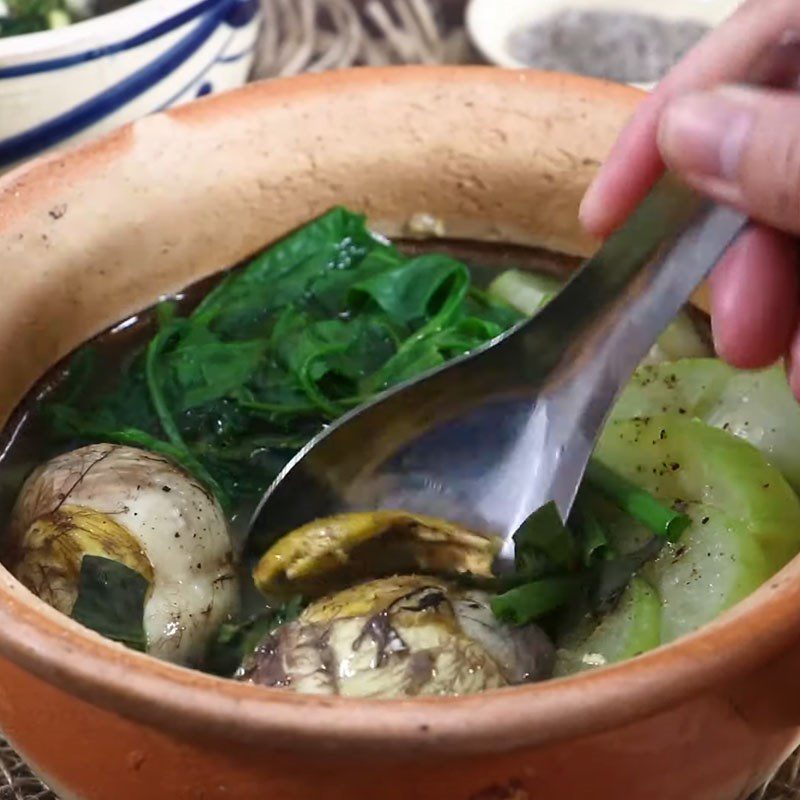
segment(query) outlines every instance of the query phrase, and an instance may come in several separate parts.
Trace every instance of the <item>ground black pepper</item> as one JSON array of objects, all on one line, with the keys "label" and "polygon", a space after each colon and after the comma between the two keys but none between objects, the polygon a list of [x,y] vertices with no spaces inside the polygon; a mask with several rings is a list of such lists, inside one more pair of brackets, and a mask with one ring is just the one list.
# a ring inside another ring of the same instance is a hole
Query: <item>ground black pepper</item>
[{"label": "ground black pepper", "polygon": [[711,29],[705,24],[689,20],[665,20],[655,16],[633,12],[595,11],[568,9],[547,18],[543,21],[513,32],[508,43],[512,55],[524,63],[537,68],[575,73],[624,82],[656,82],[695,44]]}]

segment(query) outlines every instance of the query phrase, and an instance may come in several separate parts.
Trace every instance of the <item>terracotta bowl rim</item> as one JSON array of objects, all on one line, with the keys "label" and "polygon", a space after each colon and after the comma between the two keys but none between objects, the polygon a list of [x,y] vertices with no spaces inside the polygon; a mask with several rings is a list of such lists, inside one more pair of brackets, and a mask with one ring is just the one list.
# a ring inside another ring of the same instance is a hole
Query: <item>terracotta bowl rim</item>
[{"label": "terracotta bowl rim", "polygon": [[[88,702],[169,731],[201,731],[209,735],[274,745],[277,736],[284,747],[321,753],[343,748],[377,752],[483,752],[535,745],[615,727],[666,708],[718,682],[730,681],[778,656],[800,639],[800,556],[747,599],[696,633],[631,661],[574,677],[462,697],[387,701],[313,697],[237,683],[167,664],[114,644],[56,612],[22,586],[4,568],[0,568],[0,653],[16,664]],[[378,83],[446,79],[467,84],[478,76],[483,81],[517,81],[519,72],[487,67],[406,67],[347,70],[321,75],[309,75],[247,87],[166,113],[186,117],[211,112],[236,118],[244,94],[254,107],[279,84],[281,93],[315,94]],[[78,168],[102,156],[118,132],[60,157]],[[46,159],[28,165],[0,180],[0,189],[12,189],[17,179],[44,183]],[[570,91],[583,92],[602,91],[604,83],[574,76],[557,76]],[[531,84],[552,82],[553,75],[527,72]],[[614,91],[637,93],[635,89],[614,86]]]}]

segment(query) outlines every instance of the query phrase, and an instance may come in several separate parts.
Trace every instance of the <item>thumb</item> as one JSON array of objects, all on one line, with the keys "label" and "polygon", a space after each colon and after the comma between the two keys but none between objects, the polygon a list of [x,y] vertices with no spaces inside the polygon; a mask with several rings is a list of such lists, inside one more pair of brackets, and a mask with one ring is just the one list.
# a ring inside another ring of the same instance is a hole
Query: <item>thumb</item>
[{"label": "thumb", "polygon": [[662,156],[669,167],[695,187],[717,200],[737,206],[754,218],[783,231],[800,234],[800,94],[740,87],[722,87],[715,90],[678,97],[667,105],[661,117],[658,140]]}]

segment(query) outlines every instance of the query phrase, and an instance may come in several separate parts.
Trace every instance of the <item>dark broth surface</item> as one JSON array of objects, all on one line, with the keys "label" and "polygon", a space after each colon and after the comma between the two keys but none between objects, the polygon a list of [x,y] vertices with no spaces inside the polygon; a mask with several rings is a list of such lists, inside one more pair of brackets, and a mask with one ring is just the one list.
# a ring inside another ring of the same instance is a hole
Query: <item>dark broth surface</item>
[{"label": "dark broth surface", "polygon": [[[59,452],[71,449],[71,443],[54,442],[41,413],[42,406],[64,382],[74,351],[48,371],[37,383],[14,412],[0,434],[0,516],[7,521],[23,482],[34,468]],[[504,269],[519,268],[563,277],[578,264],[578,259],[538,249],[498,244],[488,244],[449,240],[400,240],[397,244],[405,254],[414,255],[436,252],[451,255],[468,264],[477,285],[486,286],[495,275]],[[100,375],[106,375],[107,384],[97,386],[100,392],[113,386],[122,370],[157,330],[154,305],[105,330],[90,342],[96,350]],[[175,301],[180,314],[187,315],[232,270],[226,270],[190,285],[169,299]],[[230,520],[234,525],[248,509],[234,508]],[[232,268],[240,271],[242,265]]]},{"label": "dark broth surface", "polygon": [[[497,574],[492,537],[401,508],[346,514],[243,536],[259,494],[305,441],[342,414],[386,389],[484,345],[541,309],[561,289],[559,280],[578,260],[528,248],[441,240],[388,243],[367,231],[364,218],[338,206],[240,266],[210,277],[108,329],[50,370],[24,399],[0,436],[0,511],[8,519],[27,474],[49,461],[29,490],[39,505],[32,525],[25,521],[23,545],[6,554],[6,563],[35,594],[101,635],[156,656],[220,675],[303,692],[382,697],[467,693],[570,674],[635,656],[699,628],[767,580],[800,550],[800,466],[797,461],[800,412],[780,366],[763,374],[740,373],[712,358],[706,326],[684,310],[672,321],[624,390],[596,447],[575,511],[564,521],[553,502],[535,511],[514,534],[515,562],[511,573]],[[116,518],[96,508],[83,479],[120,499]],[[87,468],[81,460],[91,442],[108,442]],[[130,476],[115,458],[137,459],[140,472]],[[67,462],[67,483],[46,485]],[[149,478],[155,462],[166,467],[169,478]],[[129,524],[144,548],[125,544]],[[188,476],[193,491],[170,491]],[[57,550],[78,549],[78,565]],[[782,464],[794,490],[772,462]]]}]

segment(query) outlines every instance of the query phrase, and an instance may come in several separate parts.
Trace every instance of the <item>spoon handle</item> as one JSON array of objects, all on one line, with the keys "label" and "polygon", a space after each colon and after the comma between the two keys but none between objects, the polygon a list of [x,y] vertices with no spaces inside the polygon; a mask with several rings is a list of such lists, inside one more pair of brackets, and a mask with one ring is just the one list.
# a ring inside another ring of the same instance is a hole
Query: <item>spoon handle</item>
[{"label": "spoon handle", "polygon": [[563,517],[567,517],[591,452],[618,393],[658,337],[748,223],[745,215],[701,200],[693,192],[667,178],[661,181],[623,227],[602,246],[552,302],[520,332],[516,345],[526,351],[525,362],[540,375],[529,376],[540,391],[531,424],[536,429],[538,416],[545,439],[535,485],[537,496],[525,498],[529,512],[554,499]]},{"label": "spoon handle", "polygon": [[705,204],[687,189],[663,180],[626,223],[541,312],[485,348],[393,389],[335,422],[294,457],[261,500],[251,522],[268,536],[312,518],[355,509],[400,508],[446,518],[505,538],[500,564],[513,565],[513,533],[532,512],[552,499],[566,518],[599,432],[617,394],[644,355],[747,222],[740,214]]}]

